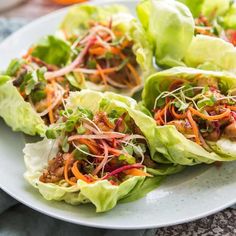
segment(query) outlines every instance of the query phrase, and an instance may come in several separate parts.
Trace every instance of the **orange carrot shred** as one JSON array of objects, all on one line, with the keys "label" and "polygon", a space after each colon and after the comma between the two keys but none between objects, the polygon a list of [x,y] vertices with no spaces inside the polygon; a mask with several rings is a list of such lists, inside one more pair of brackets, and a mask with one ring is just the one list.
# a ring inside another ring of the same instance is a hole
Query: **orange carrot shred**
[{"label": "orange carrot shred", "polygon": [[209,120],[210,121],[219,120],[224,118],[230,115],[230,111],[231,113],[230,109],[226,109],[226,111],[219,115],[216,115],[212,116],[206,115],[202,113],[191,107],[189,109],[193,114],[202,118],[203,119]]},{"label": "orange carrot shred", "polygon": [[64,177],[67,183],[71,185],[75,185],[76,183],[70,180],[68,176],[69,166],[71,159],[72,161],[72,155],[70,154],[66,154],[68,155],[66,160],[65,162],[64,173]]},{"label": "orange carrot shred", "polygon": [[180,114],[176,113],[175,108],[173,105],[171,108],[171,111],[174,117],[178,119],[185,119],[186,117],[186,113]]},{"label": "orange carrot shred", "polygon": [[195,136],[196,143],[200,145],[201,144],[199,134],[199,130],[195,121],[193,120],[192,115],[190,110],[188,110],[187,113],[187,117],[193,130],[193,132]]},{"label": "orange carrot shred", "polygon": [[104,74],[102,69],[100,65],[99,66],[98,62],[96,66],[103,81],[105,85],[106,86],[107,86],[107,82],[106,77]]},{"label": "orange carrot shred", "polygon": [[142,170],[136,168],[132,168],[134,169],[130,169],[123,172],[128,175],[139,176],[146,176],[151,177],[153,176],[147,173]]},{"label": "orange carrot shred", "polygon": [[76,178],[82,180],[86,182],[88,182],[87,178],[80,172],[77,165],[78,165],[79,161],[76,161],[73,165],[72,170],[71,168],[72,172]]}]

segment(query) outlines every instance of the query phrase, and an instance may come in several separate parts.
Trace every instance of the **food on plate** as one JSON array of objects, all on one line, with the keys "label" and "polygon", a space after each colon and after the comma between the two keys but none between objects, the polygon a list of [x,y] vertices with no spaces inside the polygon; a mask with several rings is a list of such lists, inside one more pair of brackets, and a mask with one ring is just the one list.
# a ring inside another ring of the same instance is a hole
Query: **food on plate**
[{"label": "food on plate", "polygon": [[[229,71],[235,73],[236,69],[236,50],[234,46],[234,20],[235,4],[231,5],[228,3],[232,1],[194,1],[182,0],[178,1],[170,0],[142,0],[137,6],[137,15],[142,25],[143,31],[139,34],[147,37],[150,43],[153,54],[155,57],[155,63],[162,68],[187,65],[185,66],[208,70],[223,71]],[[212,12],[215,14],[213,18]]]},{"label": "food on plate", "polygon": [[106,7],[85,6],[76,6],[71,8],[62,23],[60,28],[62,36],[66,41],[70,42],[72,50],[77,56],[73,59],[71,63],[57,71],[51,72],[45,74],[46,78],[52,78],[72,72],[78,82],[78,88],[90,88],[102,91],[106,90],[113,91],[118,91],[124,94],[132,94],[142,86],[142,82],[140,68],[133,50],[135,39],[131,35],[131,30],[134,19],[132,15],[130,15],[125,7],[117,5]]},{"label": "food on plate", "polygon": [[[56,34],[47,36],[31,47],[28,51],[22,58],[12,60],[8,68],[0,78],[0,114],[9,126],[16,131],[22,131],[27,134],[33,135],[37,134],[44,136],[46,126],[56,122],[58,118],[58,111],[63,108],[64,99],[68,97],[69,91],[74,91],[89,88],[93,90],[107,91],[113,91],[122,94],[132,95],[143,87],[142,72],[150,72],[145,64],[152,60],[151,50],[143,49],[142,45],[146,44],[145,37],[139,40],[138,35],[138,24],[130,14],[126,8],[120,5],[115,5],[104,7],[99,7],[84,5],[71,8],[61,24],[60,29]],[[7,105],[9,109],[4,109]]]},{"label": "food on plate", "polygon": [[179,0],[188,6],[192,13],[195,21],[195,36],[185,56],[185,63],[189,66],[193,67],[197,67],[205,69],[224,70],[231,71],[235,73],[236,64],[234,59],[236,54],[236,49],[233,47],[236,46],[236,25],[235,12],[236,6],[234,2],[229,0],[223,0],[213,1],[209,0],[201,1],[195,0],[191,1],[185,0]]},{"label": "food on plate", "polygon": [[[56,65],[49,64],[32,55],[26,54],[20,59],[13,59],[6,71],[4,76],[0,77],[0,79],[3,83],[0,87],[0,114],[11,127],[15,130],[19,130],[29,134],[35,134],[37,133],[42,135],[44,132],[44,124],[48,125],[56,122],[58,118],[58,110],[63,108],[63,101],[68,95],[69,91],[77,90],[65,77],[61,76],[56,78],[47,80],[44,75],[46,71],[51,71],[56,69]],[[3,111],[5,106],[8,106],[7,110]],[[6,77],[6,81],[2,80]]]},{"label": "food on plate", "polygon": [[[58,123],[50,126],[46,133],[47,138],[37,143],[27,144],[24,150],[27,170],[24,177],[48,200],[63,200],[72,204],[77,204],[90,202],[94,204],[98,213],[112,209],[116,205],[118,200],[127,201],[134,200],[143,196],[149,191],[158,186],[164,175],[176,173],[184,168],[177,165],[164,165],[155,163],[151,158],[155,149],[155,124],[154,120],[139,111],[134,109],[136,102],[130,98],[124,97],[110,93],[103,94],[86,90],[82,90],[84,91],[72,93],[68,100],[68,103],[65,110],[61,112],[61,118]],[[96,99],[96,104],[91,98]],[[154,169],[156,165],[158,169]],[[151,174],[147,172],[150,170]]]},{"label": "food on plate", "polygon": [[178,0],[188,6],[192,13],[195,20],[195,33],[198,34],[207,35],[220,38],[226,41],[232,43],[235,47],[236,43],[236,30],[235,32],[236,26],[236,22],[234,14],[235,14],[235,9],[236,5],[235,5],[234,1],[228,0],[219,0],[215,1],[207,0],[203,1],[195,0],[191,1],[187,0]]},{"label": "food on plate", "polygon": [[192,165],[202,163],[212,163],[216,161],[229,161],[236,160],[236,154],[235,150],[236,140],[236,93],[236,79],[234,75],[220,72],[207,71],[189,68],[177,67],[154,74],[147,81],[143,93],[143,103],[152,113],[158,127],[157,134],[161,144],[157,149],[165,158],[174,163],[185,165]]},{"label": "food on plate", "polygon": [[[35,44],[19,59],[13,59],[8,67],[0,76],[0,115],[13,130],[43,137],[41,141],[27,144],[23,150],[26,167],[25,178],[31,185],[37,189],[46,200],[64,201],[73,205],[92,203],[96,208],[96,212],[104,212],[112,209],[120,202],[129,202],[139,199],[160,185],[165,177],[182,171],[185,167],[203,163],[209,164],[236,160],[236,78],[234,74],[236,70],[236,44],[234,16],[235,4],[227,0],[210,1],[168,0],[140,0],[136,10],[138,19],[132,16],[127,8],[121,5],[113,5],[101,7],[90,5],[77,5],[70,8],[54,35],[48,35]],[[142,101],[138,103],[128,96],[136,95],[143,88]],[[174,68],[159,71],[168,67]]]}]

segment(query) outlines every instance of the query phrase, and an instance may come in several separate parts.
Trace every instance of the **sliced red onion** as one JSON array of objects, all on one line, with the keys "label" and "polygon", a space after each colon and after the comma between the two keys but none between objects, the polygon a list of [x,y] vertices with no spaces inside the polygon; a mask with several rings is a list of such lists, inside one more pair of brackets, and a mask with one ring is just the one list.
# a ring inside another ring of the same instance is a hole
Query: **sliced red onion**
[{"label": "sliced red onion", "polygon": [[126,170],[136,168],[144,168],[144,165],[140,164],[132,164],[134,165],[129,165],[123,166],[109,173],[101,179],[103,179],[103,180],[115,175]]},{"label": "sliced red onion", "polygon": [[80,139],[110,139],[119,138],[117,139],[122,138],[126,136],[123,133],[122,135],[118,134],[94,134],[96,135],[90,134],[86,134],[82,135],[74,135],[69,137],[68,140],[69,142]]},{"label": "sliced red onion", "polygon": [[100,170],[104,168],[108,160],[108,146],[105,141],[101,140],[103,141],[101,141],[104,148],[104,157],[102,161],[96,168],[93,172],[92,175],[97,175]]},{"label": "sliced red onion", "polygon": [[[73,142],[72,141],[73,146],[78,150],[84,154],[88,156],[95,157],[96,158],[103,159],[104,157],[104,155],[95,155],[87,152],[83,150]],[[114,155],[110,155],[107,157],[111,158],[109,157],[114,157]]]}]

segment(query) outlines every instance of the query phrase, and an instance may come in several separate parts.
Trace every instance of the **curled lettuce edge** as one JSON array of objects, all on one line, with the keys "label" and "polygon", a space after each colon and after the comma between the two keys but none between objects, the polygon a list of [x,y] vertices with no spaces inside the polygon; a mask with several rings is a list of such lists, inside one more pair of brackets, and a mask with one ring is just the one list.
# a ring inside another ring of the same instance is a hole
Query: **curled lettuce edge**
[{"label": "curled lettuce edge", "polygon": [[[204,148],[192,141],[186,138],[172,125],[166,125],[164,126],[156,126],[156,137],[160,140],[159,145],[156,146],[157,151],[163,155],[167,159],[172,163],[183,165],[193,165],[203,163],[210,164],[216,161],[231,161],[236,160],[236,156],[234,152],[227,151],[229,144],[225,142],[221,139],[214,143],[209,142],[210,147],[212,148],[212,152],[207,152]],[[236,88],[236,78],[233,74],[222,72],[208,71],[190,68],[182,67],[177,67],[165,71],[159,72],[149,77],[146,82],[143,92],[142,96],[144,105],[150,110],[154,109],[153,108],[156,97],[163,91],[166,90],[170,82],[175,79],[182,78],[186,79],[191,81],[194,77],[198,76],[202,76],[208,78],[217,78],[219,82],[225,91]],[[231,142],[231,145],[236,145],[236,142]]]},{"label": "curled lettuce edge", "polygon": [[227,42],[222,39],[208,36],[204,35],[196,35],[193,39],[189,47],[187,52],[186,52],[184,60],[187,66],[196,68],[211,69],[223,71],[228,71],[236,74],[236,49],[231,43]]},{"label": "curled lettuce edge", "polygon": [[38,134],[43,137],[46,129],[44,122],[31,105],[31,104],[25,101],[11,81],[7,81],[7,82],[0,86],[0,116],[3,118],[7,125],[11,127],[13,131],[21,131],[29,135],[34,135]]},{"label": "curled lettuce edge", "polygon": [[215,1],[209,0],[176,0],[186,5],[191,11],[194,17],[199,17],[200,15],[201,14],[209,18],[207,19],[212,20],[212,17],[217,17],[223,15],[227,13],[230,7],[232,1],[230,0],[213,0]]}]

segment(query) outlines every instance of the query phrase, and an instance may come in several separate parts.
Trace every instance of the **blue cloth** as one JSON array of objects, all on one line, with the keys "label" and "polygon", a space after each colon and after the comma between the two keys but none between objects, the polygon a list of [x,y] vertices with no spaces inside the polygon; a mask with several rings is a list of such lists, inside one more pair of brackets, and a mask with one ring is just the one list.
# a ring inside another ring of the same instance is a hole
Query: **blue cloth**
[{"label": "blue cloth", "polygon": [[[190,235],[236,235],[236,210],[232,209],[226,209],[226,210],[214,215],[191,223],[158,229],[140,230],[127,231],[121,230],[111,230],[99,229],[76,225],[61,221],[47,216],[33,210],[19,203],[0,189],[0,236],[23,236],[27,235],[42,236],[60,235],[65,236],[108,236],[152,236],[156,235],[160,236]],[[14,19],[8,20],[0,18],[0,41],[8,35],[23,25],[25,21],[21,19]]]}]

